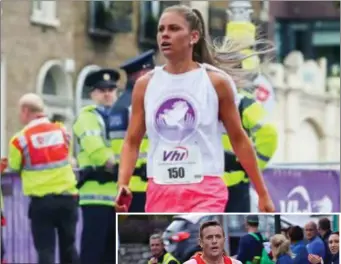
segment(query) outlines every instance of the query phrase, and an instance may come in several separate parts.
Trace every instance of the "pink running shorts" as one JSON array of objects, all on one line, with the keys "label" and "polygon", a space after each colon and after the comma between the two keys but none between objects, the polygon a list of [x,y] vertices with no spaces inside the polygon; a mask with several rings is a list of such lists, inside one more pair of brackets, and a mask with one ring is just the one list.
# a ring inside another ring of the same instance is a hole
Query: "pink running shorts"
[{"label": "pink running shorts", "polygon": [[206,213],[211,212],[220,213],[225,211],[225,207],[228,200],[228,190],[221,177],[205,176],[202,182],[193,184],[186,184],[164,185],[156,184],[152,178],[149,179],[147,188],[145,212],[164,213],[164,212],[175,213],[204,212]]}]

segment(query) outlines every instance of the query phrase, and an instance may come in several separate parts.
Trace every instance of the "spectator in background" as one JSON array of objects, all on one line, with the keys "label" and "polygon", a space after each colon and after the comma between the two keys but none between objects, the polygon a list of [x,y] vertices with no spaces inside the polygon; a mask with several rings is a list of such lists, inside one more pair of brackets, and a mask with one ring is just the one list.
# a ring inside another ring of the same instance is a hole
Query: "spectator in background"
[{"label": "spectator in background", "polygon": [[317,258],[322,259],[325,257],[325,248],[324,244],[322,240],[318,235],[317,227],[316,223],[311,221],[306,224],[304,228],[305,236],[305,237],[308,241],[307,248],[309,254],[308,258],[310,262],[314,263],[313,260],[314,259],[316,260]]},{"label": "spectator in background", "polygon": [[324,264],[339,264],[339,232],[333,232],[335,233],[331,233],[329,237],[328,244],[329,247],[328,247],[331,253],[331,258],[329,263],[324,262],[326,263]]},{"label": "spectator in background", "polygon": [[19,115],[21,123],[25,126],[22,130],[13,136],[10,142],[9,147],[8,167],[11,171],[19,174],[22,181],[22,186],[24,194],[30,198],[28,214],[30,220],[30,224],[34,245],[37,251],[39,264],[55,264],[55,254],[56,234],[58,237],[60,262],[74,264],[79,262],[79,259],[75,244],[76,236],[76,227],[78,219],[78,206],[77,197],[78,191],[76,187],[76,177],[72,169],[69,159],[70,136],[64,127],[51,123],[44,112],[44,104],[42,98],[35,94],[30,93],[22,96],[19,101]]},{"label": "spectator in background", "polygon": [[331,223],[329,219],[327,218],[321,218],[318,223],[318,231],[320,236],[324,243],[325,247],[325,254],[326,252],[324,259],[323,258],[324,263],[330,263],[332,255],[329,249],[328,243],[329,237],[330,236],[332,232],[331,227]]},{"label": "spectator in background", "polygon": [[316,255],[309,255],[309,259],[310,263],[315,264],[339,264],[339,232],[334,232],[336,233],[332,233],[329,237],[328,244],[329,249],[331,253],[331,257],[329,261],[330,262],[324,262],[322,258]]},{"label": "spectator in background", "polygon": [[[241,238],[239,244],[238,253],[236,259],[244,263],[255,261],[255,258],[259,259],[262,255],[262,251],[264,247],[263,244],[264,240],[261,234],[258,230],[259,223],[259,219],[257,215],[250,215],[246,217],[246,229],[248,233],[248,234],[242,237]],[[255,237],[256,236],[260,239],[256,239]]]},{"label": "spectator in background", "polygon": [[160,263],[165,264],[181,264],[172,255],[165,250],[164,245],[161,234],[155,234],[150,237],[149,244],[152,256],[148,263],[149,264],[156,264]]},{"label": "spectator in background", "polygon": [[281,234],[276,234],[278,235],[273,236],[270,241],[271,245],[271,249],[273,258],[276,264],[293,264],[294,262],[291,256],[292,254],[290,248],[290,242],[285,236]]},{"label": "spectator in background", "polygon": [[299,226],[293,226],[289,228],[288,232],[288,236],[291,243],[291,250],[293,254],[293,263],[296,264],[309,264],[308,257],[308,252],[304,239],[304,234],[303,229]]}]

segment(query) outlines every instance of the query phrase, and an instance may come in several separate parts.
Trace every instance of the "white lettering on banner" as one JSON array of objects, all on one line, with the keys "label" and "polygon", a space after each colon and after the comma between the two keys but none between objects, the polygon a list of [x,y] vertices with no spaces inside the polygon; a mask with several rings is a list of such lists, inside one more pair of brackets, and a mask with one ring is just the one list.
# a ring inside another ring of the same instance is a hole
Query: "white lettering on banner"
[{"label": "white lettering on banner", "polygon": [[[309,194],[307,190],[304,186],[297,186],[291,190],[287,196],[287,200],[281,200],[279,201],[280,205],[280,212],[296,213],[299,212],[303,213],[306,212],[312,212],[312,209],[311,202]],[[306,202],[306,208],[304,209],[300,209],[300,200],[305,204]],[[299,197],[295,199],[291,198],[295,195]]]},{"label": "white lettering on banner", "polygon": [[155,182],[159,184],[185,184],[198,183],[203,180],[203,173],[201,155],[200,150],[197,146],[193,145],[179,146],[172,146],[161,144],[156,150],[154,154],[153,169],[153,173]]},{"label": "white lettering on banner", "polygon": [[313,208],[317,208],[316,209],[317,212],[330,213],[334,212],[333,208],[333,204],[332,200],[329,196],[325,195],[321,200],[313,201]]},{"label": "white lettering on banner", "polygon": [[60,145],[65,143],[65,142],[62,131],[60,130],[55,130],[57,131],[46,132],[35,134],[31,136],[32,143],[34,148],[38,149],[43,148],[55,146]]},{"label": "white lettering on banner", "polygon": [[[332,213],[334,207],[332,199],[328,195],[324,195],[321,199],[317,200],[311,200],[311,199],[305,187],[301,186],[297,186],[290,191],[287,197],[287,199],[283,199],[279,200],[279,211],[282,213],[298,213],[302,212],[303,213],[307,212]],[[250,192],[251,212],[259,212],[258,207],[258,196],[254,188],[250,187]],[[295,195],[295,198],[292,196]]]}]

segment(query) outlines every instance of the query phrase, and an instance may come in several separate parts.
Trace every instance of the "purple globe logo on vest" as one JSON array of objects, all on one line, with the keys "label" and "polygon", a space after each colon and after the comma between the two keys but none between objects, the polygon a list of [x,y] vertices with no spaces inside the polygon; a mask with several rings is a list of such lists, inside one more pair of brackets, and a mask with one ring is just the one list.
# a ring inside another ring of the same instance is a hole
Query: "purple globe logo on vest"
[{"label": "purple globe logo on vest", "polygon": [[169,141],[180,141],[185,139],[192,135],[195,132],[197,123],[197,115],[193,104],[188,100],[184,98],[180,97],[174,97],[165,100],[161,103],[157,109],[155,116],[155,127],[160,136]]}]

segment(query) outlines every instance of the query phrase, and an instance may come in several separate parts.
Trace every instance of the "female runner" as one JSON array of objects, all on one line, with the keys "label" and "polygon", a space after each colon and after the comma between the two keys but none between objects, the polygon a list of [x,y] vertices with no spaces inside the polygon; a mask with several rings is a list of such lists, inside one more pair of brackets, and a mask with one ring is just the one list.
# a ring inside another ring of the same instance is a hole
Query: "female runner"
[{"label": "female runner", "polygon": [[[159,20],[157,38],[159,48],[166,60],[166,64],[141,77],[135,84],[132,97],[132,112],[129,126],[122,150],[118,184],[121,190],[129,191],[128,186],[138,155],[140,143],[146,132],[149,139],[149,148],[147,166],[148,183],[145,212],[223,212],[229,195],[221,177],[224,171],[223,147],[221,140],[221,122],[227,131],[236,154],[250,178],[259,197],[259,209],[263,212],[274,212],[274,206],[257,165],[255,153],[248,137],[244,131],[234,101],[235,81],[241,78],[240,70],[233,71],[234,62],[225,55],[231,52],[231,46],[225,45],[228,53],[216,52],[214,57],[210,51],[205,34],[205,24],[199,11],[186,6],[175,5],[165,9]],[[224,74],[213,66],[217,66],[231,75]]]}]

